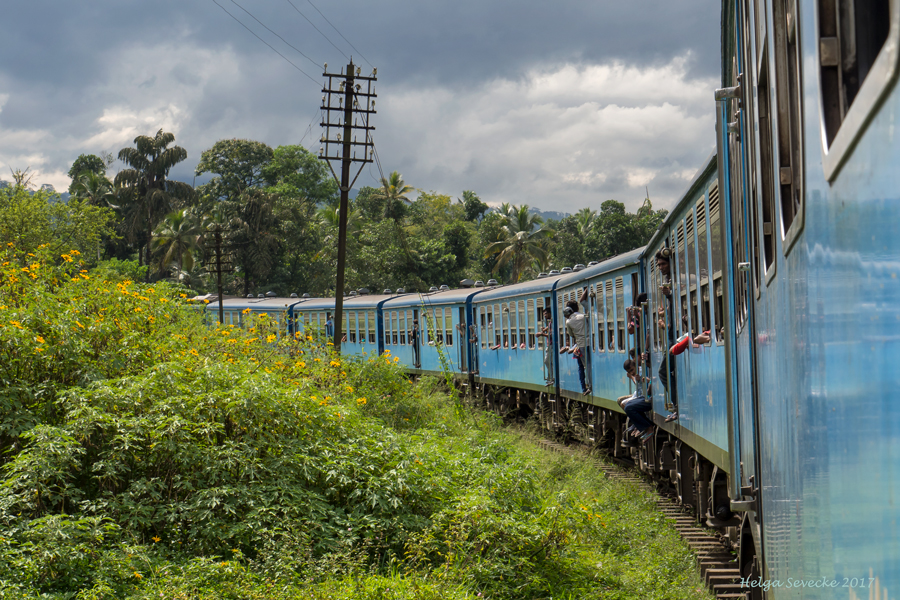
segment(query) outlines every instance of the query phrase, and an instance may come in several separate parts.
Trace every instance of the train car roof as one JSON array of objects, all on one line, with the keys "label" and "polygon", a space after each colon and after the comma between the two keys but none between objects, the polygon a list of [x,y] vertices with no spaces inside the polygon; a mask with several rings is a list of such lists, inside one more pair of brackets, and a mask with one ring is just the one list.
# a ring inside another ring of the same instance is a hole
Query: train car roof
[{"label": "train car roof", "polygon": [[557,288],[562,288],[586,279],[594,277],[628,266],[638,263],[646,247],[642,247],[605,260],[596,265],[584,269],[580,271],[567,274],[560,279]]},{"label": "train car roof", "polygon": [[649,251],[658,244],[660,238],[664,237],[674,221],[680,220],[682,209],[692,204],[700,191],[705,189],[704,183],[708,180],[711,174],[717,172],[717,153],[714,149],[698,170],[693,179],[679,198],[657,230],[645,246],[645,250]]},{"label": "train car roof", "polygon": [[[277,297],[255,298],[245,298],[238,297],[234,298],[224,298],[222,302],[223,309],[232,310],[249,308],[253,310],[266,309],[275,310],[282,309],[286,309],[292,305],[303,302],[303,299],[297,298]],[[207,310],[213,311],[217,311],[219,304],[218,300],[212,300],[206,306]]]},{"label": "train car roof", "polygon": [[561,274],[514,284],[495,287],[484,291],[477,296],[476,302],[488,301],[500,298],[528,294],[549,292],[553,289],[556,282],[566,276]]},{"label": "train car roof", "polygon": [[[343,308],[347,309],[374,308],[384,301],[404,296],[404,294],[398,295],[376,294],[378,295],[348,296],[343,298]],[[294,308],[296,310],[334,310],[336,298],[317,298],[311,299]]]},{"label": "train car roof", "polygon": [[424,303],[430,305],[457,304],[466,302],[468,298],[485,290],[485,288],[462,288],[440,291],[408,294],[402,297],[397,296],[384,304],[384,307],[403,307],[407,306],[416,307],[420,306]]}]

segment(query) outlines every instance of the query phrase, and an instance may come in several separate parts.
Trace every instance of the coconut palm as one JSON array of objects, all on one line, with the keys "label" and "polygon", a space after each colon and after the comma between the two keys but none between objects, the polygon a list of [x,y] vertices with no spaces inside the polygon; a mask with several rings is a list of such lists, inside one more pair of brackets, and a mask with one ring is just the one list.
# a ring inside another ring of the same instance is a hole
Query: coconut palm
[{"label": "coconut palm", "polygon": [[406,196],[415,189],[407,185],[397,171],[393,171],[388,178],[382,178],[382,187],[372,197],[384,201],[384,218],[389,218],[397,222],[405,215],[405,204],[411,204],[411,200]]},{"label": "coconut palm", "polygon": [[194,263],[193,253],[199,249],[199,239],[203,230],[201,225],[185,209],[169,213],[157,227],[153,241],[153,249],[164,251],[160,263],[160,271],[165,269],[175,260],[179,273],[192,270]]},{"label": "coconut palm", "polygon": [[597,211],[586,208],[581,208],[575,215],[576,220],[578,227],[578,232],[580,239],[584,239],[593,229],[596,222]]},{"label": "coconut palm", "polygon": [[548,254],[545,243],[553,237],[554,231],[540,228],[544,220],[538,215],[530,213],[528,205],[523,205],[518,207],[510,206],[506,224],[501,229],[501,239],[489,245],[485,253],[486,258],[495,254],[499,255],[493,269],[494,274],[509,263],[511,267],[511,282],[517,282],[530,263],[535,260],[543,264],[547,262]]},{"label": "coconut palm", "polygon": [[170,146],[174,141],[174,135],[160,129],[154,137],[146,136],[139,136],[134,139],[135,148],[122,148],[117,157],[130,167],[119,172],[115,178],[115,184],[139,210],[133,212],[129,221],[132,228],[144,225],[147,236],[148,265],[154,225],[177,204],[185,204],[194,197],[193,188],[188,184],[168,179],[169,170],[187,158],[187,151],[179,146]]},{"label": "coconut palm", "polygon": [[72,196],[78,199],[83,200],[94,206],[107,207],[116,209],[119,207],[112,203],[115,198],[115,194],[112,183],[104,175],[89,171],[85,171],[78,175],[71,186]]}]

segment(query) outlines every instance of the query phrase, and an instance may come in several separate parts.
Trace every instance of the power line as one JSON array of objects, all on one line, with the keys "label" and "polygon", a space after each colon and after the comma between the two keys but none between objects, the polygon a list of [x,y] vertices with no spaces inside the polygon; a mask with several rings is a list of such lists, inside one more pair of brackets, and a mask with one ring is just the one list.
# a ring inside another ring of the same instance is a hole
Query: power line
[{"label": "power line", "polygon": [[318,28],[309,18],[297,8],[291,0],[286,0],[294,9],[298,13],[318,32],[339,52],[346,58],[349,60],[351,59],[337,46],[320,30]]},{"label": "power line", "polygon": [[286,44],[312,63],[315,67],[320,67],[321,63],[316,62],[300,50],[288,42],[281,36],[263,23],[256,17],[246,9],[234,0],[230,1],[237,6],[271,33],[280,39]]},{"label": "power line", "polygon": [[211,0],[220,8],[240,24],[248,31],[296,69],[318,86],[321,83],[315,79],[286,57],[252,30],[215,0]]},{"label": "power line", "polygon": [[374,65],[367,60],[355,47],[325,16],[312,2],[311,0],[307,0],[308,2],[331,26],[350,46],[362,59],[369,64],[369,66],[374,68]]}]

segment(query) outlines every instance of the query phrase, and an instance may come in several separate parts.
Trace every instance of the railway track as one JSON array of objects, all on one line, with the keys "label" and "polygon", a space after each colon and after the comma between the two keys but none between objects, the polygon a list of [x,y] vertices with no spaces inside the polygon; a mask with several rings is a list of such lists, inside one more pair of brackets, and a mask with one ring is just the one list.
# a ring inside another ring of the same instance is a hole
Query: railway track
[{"label": "railway track", "polygon": [[[720,600],[746,599],[749,588],[742,588],[740,584],[741,579],[736,556],[726,544],[727,542],[714,530],[698,526],[698,519],[671,498],[661,497],[657,499],[657,508],[672,524],[682,538],[694,552],[700,572],[711,592]],[[545,439],[540,439],[537,444],[546,450],[570,455],[575,454],[586,457],[600,470],[613,480],[630,483],[655,493],[659,491],[635,470],[623,465],[615,465],[590,455],[579,446],[568,446]]]}]

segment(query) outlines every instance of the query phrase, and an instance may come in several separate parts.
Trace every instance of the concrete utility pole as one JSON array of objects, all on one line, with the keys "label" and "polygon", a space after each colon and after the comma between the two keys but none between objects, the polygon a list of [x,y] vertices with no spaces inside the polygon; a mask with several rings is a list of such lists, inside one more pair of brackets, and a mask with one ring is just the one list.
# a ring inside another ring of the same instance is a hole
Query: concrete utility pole
[{"label": "concrete utility pole", "polygon": [[[340,187],[339,228],[337,278],[335,290],[336,302],[334,320],[334,336],[333,341],[336,351],[340,352],[343,333],[343,304],[347,227],[347,217],[349,210],[349,192],[366,164],[373,162],[374,149],[370,133],[376,128],[369,126],[369,115],[375,113],[374,88],[377,72],[374,68],[371,76],[361,76],[361,69],[354,65],[351,58],[350,62],[340,74],[328,73],[327,62],[323,76],[329,78],[323,90],[322,105],[324,120],[321,124],[326,129],[320,141],[324,144],[320,151],[319,158],[326,161]],[[352,181],[350,181],[350,171],[353,162],[362,163]],[[341,178],[337,176],[331,161],[341,161]],[[354,130],[362,130],[363,142],[357,142]],[[337,156],[337,149],[331,150],[332,144],[341,146],[341,155]],[[362,146],[362,158],[356,158],[356,148]],[[337,112],[338,121],[332,122],[332,112]],[[339,88],[333,88],[335,80],[340,81]],[[332,138],[332,129],[337,130]],[[332,105],[336,97],[337,106]]]}]

